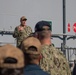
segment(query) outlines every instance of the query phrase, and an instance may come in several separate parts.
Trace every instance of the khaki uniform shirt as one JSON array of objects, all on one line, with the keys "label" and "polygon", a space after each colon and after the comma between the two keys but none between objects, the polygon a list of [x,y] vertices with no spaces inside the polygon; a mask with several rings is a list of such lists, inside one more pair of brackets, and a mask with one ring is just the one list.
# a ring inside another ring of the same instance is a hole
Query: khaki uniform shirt
[{"label": "khaki uniform shirt", "polygon": [[23,39],[29,36],[32,32],[32,30],[30,26],[27,26],[23,29],[25,30],[19,31],[18,32],[18,27],[15,28],[14,32],[13,37],[17,39],[17,46],[21,46],[20,45]]},{"label": "khaki uniform shirt", "polygon": [[40,60],[40,65],[43,70],[47,72],[51,75],[71,75],[71,71],[70,70],[69,65],[65,57],[62,52],[54,47],[55,46],[49,45],[44,45],[42,48],[42,53],[43,57],[41,61]]}]

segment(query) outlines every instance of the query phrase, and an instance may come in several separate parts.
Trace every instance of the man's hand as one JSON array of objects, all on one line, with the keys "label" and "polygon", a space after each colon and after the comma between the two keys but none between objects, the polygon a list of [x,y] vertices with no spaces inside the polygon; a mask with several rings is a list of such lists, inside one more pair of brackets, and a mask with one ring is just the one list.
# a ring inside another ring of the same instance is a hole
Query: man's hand
[{"label": "man's hand", "polygon": [[20,31],[24,30],[24,27],[20,26],[18,27],[18,31]]}]

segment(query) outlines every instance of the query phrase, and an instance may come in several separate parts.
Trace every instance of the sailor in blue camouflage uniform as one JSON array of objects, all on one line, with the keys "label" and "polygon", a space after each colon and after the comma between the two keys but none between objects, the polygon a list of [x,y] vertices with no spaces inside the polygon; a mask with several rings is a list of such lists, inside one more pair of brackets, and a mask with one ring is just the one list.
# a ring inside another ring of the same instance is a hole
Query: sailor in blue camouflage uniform
[{"label": "sailor in blue camouflage uniform", "polygon": [[49,75],[49,74],[42,70],[39,65],[39,62],[41,58],[41,44],[39,40],[37,38],[33,37],[29,37],[25,39],[24,39],[22,43],[21,48],[24,53],[25,57],[25,64],[24,71],[24,75]]},{"label": "sailor in blue camouflage uniform", "polygon": [[35,26],[35,35],[40,41],[42,45],[42,49],[41,52],[43,56],[40,62],[40,65],[42,69],[52,75],[71,75],[71,71],[69,65],[69,64],[66,58],[62,52],[62,51],[57,49],[52,45],[51,38],[52,33],[51,32],[51,25],[46,21],[39,21]]},{"label": "sailor in blue camouflage uniform", "polygon": [[26,25],[27,18],[24,16],[23,15],[20,19],[20,22],[21,24],[15,28],[13,35],[14,39],[15,37],[17,41],[17,47],[20,48],[22,40],[27,37],[32,33],[32,28],[30,26]]}]

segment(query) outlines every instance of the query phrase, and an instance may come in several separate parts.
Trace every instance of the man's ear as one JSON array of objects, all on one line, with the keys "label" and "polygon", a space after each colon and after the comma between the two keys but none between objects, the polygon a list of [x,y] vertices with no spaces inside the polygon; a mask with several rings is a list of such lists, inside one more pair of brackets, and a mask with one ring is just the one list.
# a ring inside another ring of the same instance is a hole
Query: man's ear
[{"label": "man's ear", "polygon": [[43,58],[42,54],[40,54],[39,58],[39,62],[40,64],[40,60]]},{"label": "man's ear", "polygon": [[40,59],[44,58],[43,57],[41,53],[40,55]]},{"label": "man's ear", "polygon": [[38,37],[38,33],[36,31],[34,35],[37,39]]}]

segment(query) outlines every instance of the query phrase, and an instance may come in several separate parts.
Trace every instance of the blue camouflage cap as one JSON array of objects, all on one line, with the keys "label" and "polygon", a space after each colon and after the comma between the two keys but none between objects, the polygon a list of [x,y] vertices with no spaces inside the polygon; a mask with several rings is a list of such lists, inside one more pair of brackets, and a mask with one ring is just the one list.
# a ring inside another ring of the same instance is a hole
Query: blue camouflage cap
[{"label": "blue camouflage cap", "polygon": [[44,26],[48,26],[50,29],[51,31],[51,26],[49,22],[45,21],[39,21],[35,26],[35,32],[40,31],[42,31],[43,27]]}]

